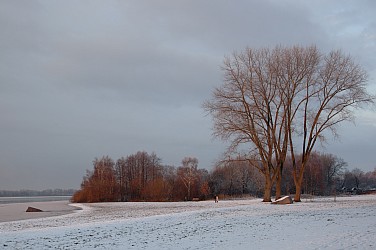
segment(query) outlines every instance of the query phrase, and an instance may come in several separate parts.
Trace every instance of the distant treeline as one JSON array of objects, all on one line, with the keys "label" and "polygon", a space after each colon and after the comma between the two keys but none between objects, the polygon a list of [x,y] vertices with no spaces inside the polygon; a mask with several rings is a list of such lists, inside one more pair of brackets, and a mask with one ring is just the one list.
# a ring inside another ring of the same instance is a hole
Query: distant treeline
[{"label": "distant treeline", "polygon": [[[241,158],[236,160],[219,162],[210,172],[205,169],[199,169],[197,157],[185,157],[179,167],[161,164],[161,159],[154,153],[139,152],[135,154],[120,158],[116,162],[106,155],[93,161],[93,170],[88,170],[82,181],[81,188],[73,196],[72,201],[77,202],[99,202],[122,201],[175,201],[211,199],[215,196],[226,197],[242,197],[246,196],[261,197],[265,186],[263,175],[253,166]],[[366,173],[358,169],[350,171],[346,170],[347,163],[332,154],[313,152],[304,173],[304,180],[302,190],[302,194],[323,195],[331,195],[354,190],[370,190],[376,188],[376,169]],[[293,169],[290,159],[287,159],[284,168],[284,174],[281,184],[282,193],[287,195],[296,193],[292,173]],[[272,193],[276,193],[275,186]]]},{"label": "distant treeline", "polygon": [[74,189],[47,189],[45,190],[40,191],[34,190],[22,190],[14,191],[4,190],[0,190],[0,197],[21,197],[40,196],[71,196],[77,191]]}]

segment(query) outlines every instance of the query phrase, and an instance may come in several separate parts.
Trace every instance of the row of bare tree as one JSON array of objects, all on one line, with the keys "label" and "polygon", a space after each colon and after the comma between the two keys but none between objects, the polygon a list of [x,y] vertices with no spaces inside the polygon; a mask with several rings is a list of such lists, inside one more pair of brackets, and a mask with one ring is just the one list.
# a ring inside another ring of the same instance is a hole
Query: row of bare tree
[{"label": "row of bare tree", "polygon": [[143,151],[129,156],[120,158],[115,162],[108,156],[93,160],[93,164],[94,170],[88,171],[81,184],[81,189],[74,194],[72,199],[76,202],[97,202],[120,201],[173,201],[190,200],[194,197],[205,199],[209,194],[208,178],[209,174],[207,170],[198,168],[198,160],[193,157],[187,157],[182,160],[182,165],[178,168],[171,166],[161,164],[161,160],[155,153],[149,154]]},{"label": "row of bare tree", "polygon": [[[198,158],[190,157],[184,158],[180,167],[169,166],[161,164],[161,160],[155,153],[149,154],[144,151],[118,159],[115,163],[108,155],[93,161],[93,171],[88,171],[81,184],[81,189],[73,195],[73,201],[78,202],[140,201],[176,201],[191,200],[195,198],[204,199],[211,198],[217,195],[222,195],[231,197],[249,195],[258,197],[263,195],[265,185],[263,174],[239,156],[237,160],[220,162],[210,173],[205,169],[198,169]],[[365,173],[358,169],[350,171],[346,170],[346,163],[341,159],[333,155],[313,152],[304,173],[302,192],[307,194],[320,195],[330,195],[343,191],[354,189],[376,188],[376,171]],[[287,159],[285,164],[284,175],[281,182],[281,192],[288,194],[296,193],[293,177],[293,167],[291,159]],[[272,193],[277,192],[273,186]]]},{"label": "row of bare tree", "polygon": [[[302,194],[306,194],[322,196],[326,196],[349,192],[353,193],[362,192],[366,190],[376,190],[376,170],[368,172],[364,172],[357,168],[350,171],[346,168],[347,164],[344,160],[334,155],[330,154],[321,153],[313,151],[310,159],[307,163],[303,177]],[[221,194],[229,196],[248,195],[259,197],[263,195],[264,187],[264,176],[259,171],[242,159],[240,158],[236,161],[224,161],[210,172],[209,185],[211,193],[216,194]],[[283,177],[281,183],[281,192],[288,195],[296,193],[293,177],[293,167],[291,159],[288,157],[284,165]],[[272,194],[276,194],[276,188],[274,185],[272,189]]]}]

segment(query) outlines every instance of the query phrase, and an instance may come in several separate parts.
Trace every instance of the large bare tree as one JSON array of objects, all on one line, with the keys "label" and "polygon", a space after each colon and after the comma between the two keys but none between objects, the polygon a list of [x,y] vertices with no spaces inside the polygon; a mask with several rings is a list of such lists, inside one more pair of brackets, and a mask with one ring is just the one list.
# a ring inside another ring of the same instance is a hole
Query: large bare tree
[{"label": "large bare tree", "polygon": [[[224,75],[224,83],[214,90],[212,99],[204,103],[205,110],[212,115],[214,122],[214,136],[231,141],[230,152],[246,146],[253,158],[249,162],[259,169],[265,178],[264,201],[270,201],[273,183],[277,180],[277,192],[279,188],[284,162],[288,153],[292,154],[293,174],[296,190],[295,201],[300,201],[301,187],[305,166],[318,139],[323,141],[327,130],[335,133],[337,125],[352,118],[354,108],[363,103],[369,103],[373,101],[373,97],[367,93],[365,83],[367,77],[365,71],[348,56],[336,51],[323,55],[315,46],[305,47],[284,47],[278,46],[273,49],[266,48],[260,49],[253,49],[249,48],[240,53],[234,53],[232,57],[225,59],[223,67]],[[298,160],[295,156],[296,152],[303,155]]]},{"label": "large bare tree", "polygon": [[[331,132],[334,136],[338,136],[337,131],[338,125],[345,121],[351,121],[354,117],[354,111],[363,105],[373,103],[374,97],[367,92],[366,87],[367,74],[364,69],[349,56],[339,51],[332,51],[327,54],[323,54],[318,51],[316,47],[302,48],[294,47],[289,54],[289,59],[295,61],[294,66],[303,70],[301,76],[289,77],[294,80],[287,81],[288,85],[286,89],[293,90],[286,95],[292,97],[288,102],[289,123],[288,126],[290,146],[289,145],[293,166],[293,175],[296,188],[295,201],[300,201],[303,178],[305,167],[315,146],[318,141],[324,142],[328,134],[327,132]],[[295,152],[299,145],[301,148],[301,157],[297,159]],[[301,54],[305,54],[307,51],[306,60],[299,60]]]},{"label": "large bare tree", "polygon": [[286,113],[284,110],[284,100],[279,87],[279,75],[281,70],[279,63],[282,51],[279,47],[274,50],[264,49],[257,50],[247,49],[242,53],[234,53],[232,57],[225,59],[223,68],[224,74],[224,84],[214,90],[212,99],[204,103],[204,108],[213,116],[214,124],[214,136],[218,137],[224,140],[231,140],[231,145],[228,151],[233,152],[240,148],[248,147],[248,155],[249,163],[258,169],[263,175],[265,180],[264,197],[264,202],[271,201],[271,192],[273,184],[277,178],[281,173],[281,168],[286,157],[288,142],[288,134],[286,130]]}]

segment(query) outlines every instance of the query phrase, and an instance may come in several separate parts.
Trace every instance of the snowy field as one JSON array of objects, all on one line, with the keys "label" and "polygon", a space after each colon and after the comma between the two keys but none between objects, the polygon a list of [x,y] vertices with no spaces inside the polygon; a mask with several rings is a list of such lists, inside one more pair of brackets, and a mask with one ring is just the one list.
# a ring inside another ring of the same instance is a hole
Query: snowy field
[{"label": "snowy field", "polygon": [[125,203],[75,204],[83,209],[70,214],[59,216],[0,223],[0,249],[276,249],[376,249],[376,195],[365,195],[337,198],[336,202],[331,198],[308,200],[290,205],[273,205],[256,200],[219,201],[219,204],[213,201],[169,203]]}]

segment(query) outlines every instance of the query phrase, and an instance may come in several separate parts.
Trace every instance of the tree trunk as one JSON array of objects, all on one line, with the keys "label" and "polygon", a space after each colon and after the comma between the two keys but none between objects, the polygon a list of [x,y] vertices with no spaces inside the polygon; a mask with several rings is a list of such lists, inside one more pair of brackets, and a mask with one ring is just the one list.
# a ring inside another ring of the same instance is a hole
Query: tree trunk
[{"label": "tree trunk", "polygon": [[301,188],[302,184],[300,181],[299,183],[295,183],[296,191],[294,198],[294,201],[297,202],[301,202]]},{"label": "tree trunk", "polygon": [[303,169],[300,169],[299,174],[300,175],[296,178],[294,178],[295,188],[296,186],[296,191],[294,199],[295,202],[301,202],[301,195],[303,179]]},{"label": "tree trunk", "polygon": [[272,186],[272,182],[269,178],[265,178],[265,180],[264,195],[263,202],[271,202],[271,194]]},{"label": "tree trunk", "polygon": [[302,165],[299,170],[293,171],[294,177],[294,182],[296,190],[295,196],[294,199],[295,202],[301,202],[301,195],[303,179],[304,176],[305,162],[303,162]]},{"label": "tree trunk", "polygon": [[276,179],[276,195],[275,200],[279,199],[280,197],[281,199],[282,190],[281,192],[281,188],[282,178],[281,173],[280,171]]},{"label": "tree trunk", "polygon": [[191,189],[191,183],[189,180],[188,185],[188,200],[191,200],[190,196],[191,194],[190,195]]}]

